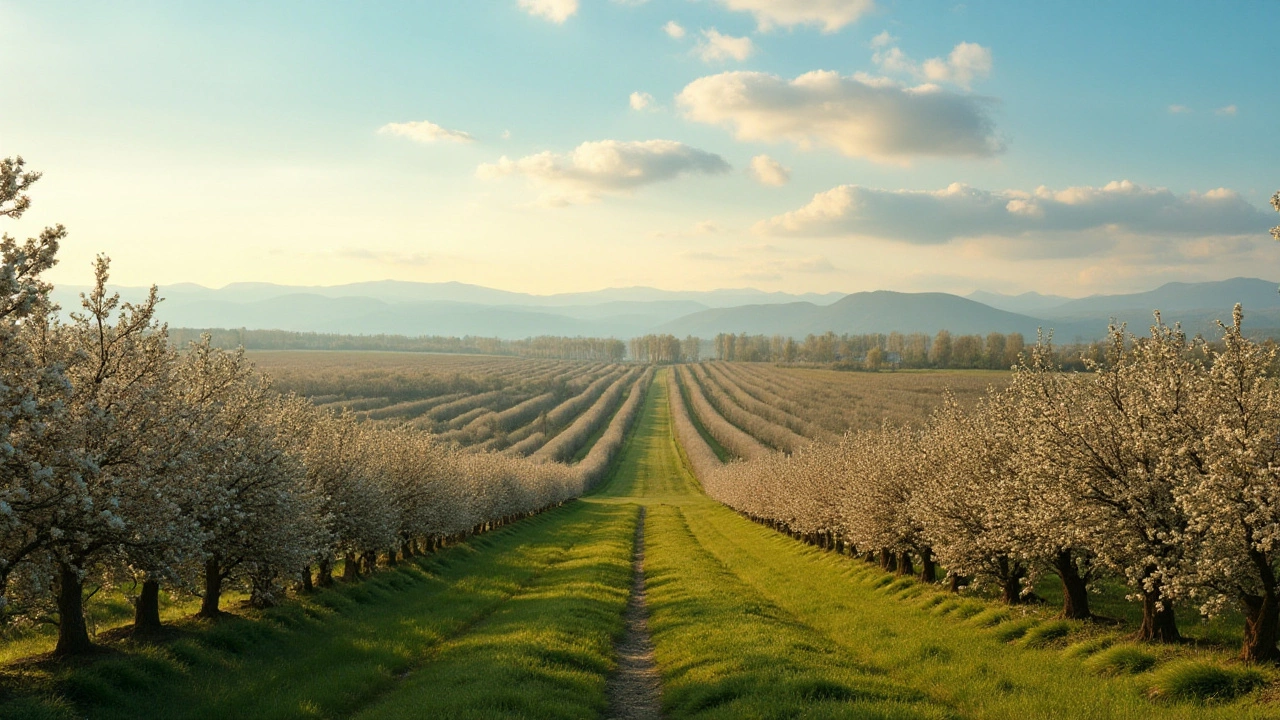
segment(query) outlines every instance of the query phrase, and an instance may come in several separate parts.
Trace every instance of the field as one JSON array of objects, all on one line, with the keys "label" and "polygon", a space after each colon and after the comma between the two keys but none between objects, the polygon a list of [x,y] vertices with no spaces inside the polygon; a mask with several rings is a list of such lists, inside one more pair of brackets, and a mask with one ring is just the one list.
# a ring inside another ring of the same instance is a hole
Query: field
[{"label": "field", "polygon": [[[7,642],[0,709],[2,717],[363,717],[644,717],[657,706],[665,717],[1118,718],[1280,717],[1280,709],[1265,700],[1277,675],[1267,668],[1245,671],[1231,665],[1209,631],[1196,646],[1130,645],[1124,626],[1058,620],[1052,605],[1006,606],[988,591],[955,594],[752,521],[705,495],[693,473],[701,457],[721,461],[691,426],[694,420],[765,454],[786,436],[826,438],[853,426],[856,411],[821,411],[822,388],[906,422],[920,423],[948,385],[971,404],[981,388],[1004,380],[996,374],[853,374],[782,368],[707,363],[664,370],[639,390],[643,404],[619,456],[599,489],[579,500],[379,570],[367,578],[300,595],[273,609],[246,609],[214,622],[190,618],[191,600],[166,601],[170,633],[161,642],[114,639],[103,657],[70,663],[40,657],[41,634]],[[359,372],[388,377],[559,373],[608,378],[619,370],[586,365],[568,368],[510,360],[468,362],[364,357]],[[1243,691],[1207,704],[1202,695],[1176,696],[1178,674],[1220,666]],[[349,372],[350,357],[312,359],[298,375]],[[640,662],[619,663],[618,647],[642,639]],[[750,397],[778,410],[749,423]],[[104,618],[103,630],[126,619],[120,612]],[[639,593],[644,604],[628,613],[628,598]],[[697,417],[712,407],[727,408],[723,415]]]},{"label": "field", "polygon": [[301,395],[322,408],[353,413],[356,418],[432,432],[442,441],[481,451],[492,450],[525,457],[539,453],[556,461],[582,457],[587,441],[618,408],[640,372],[636,367],[612,364],[486,356],[380,352],[332,352],[260,351],[249,354],[254,363],[271,376],[279,389]]}]

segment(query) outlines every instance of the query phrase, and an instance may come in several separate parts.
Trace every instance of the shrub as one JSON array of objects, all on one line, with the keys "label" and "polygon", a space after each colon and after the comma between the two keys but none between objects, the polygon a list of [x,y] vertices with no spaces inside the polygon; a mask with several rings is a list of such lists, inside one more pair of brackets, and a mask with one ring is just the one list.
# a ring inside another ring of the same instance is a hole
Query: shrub
[{"label": "shrub", "polygon": [[1001,642],[1008,643],[1020,639],[1033,627],[1037,624],[1035,620],[1029,619],[1024,619],[1018,621],[1005,624],[995,630],[995,637]]},{"label": "shrub", "polygon": [[1230,700],[1247,693],[1264,684],[1266,679],[1262,672],[1252,668],[1229,668],[1205,661],[1187,661],[1168,666],[1156,675],[1152,688],[1152,696],[1174,700],[1187,700],[1201,702]]},{"label": "shrub", "polygon": [[1064,657],[1071,658],[1086,658],[1092,656],[1101,651],[1110,648],[1116,641],[1116,637],[1112,635],[1104,635],[1083,640],[1075,643],[1067,647],[1063,653]]},{"label": "shrub", "polygon": [[1147,650],[1131,644],[1113,646],[1098,652],[1086,661],[1085,666],[1093,672],[1105,675],[1112,675],[1135,674],[1146,671],[1155,665],[1156,657]]},{"label": "shrub", "polygon": [[1041,624],[1031,628],[1026,632],[1022,640],[1023,646],[1029,648],[1040,648],[1068,635],[1073,627],[1068,622],[1060,620]]},{"label": "shrub", "polygon": [[973,616],[967,621],[972,625],[981,628],[990,628],[1005,622],[1011,619],[1011,615],[1007,610],[1000,608],[990,608]]}]

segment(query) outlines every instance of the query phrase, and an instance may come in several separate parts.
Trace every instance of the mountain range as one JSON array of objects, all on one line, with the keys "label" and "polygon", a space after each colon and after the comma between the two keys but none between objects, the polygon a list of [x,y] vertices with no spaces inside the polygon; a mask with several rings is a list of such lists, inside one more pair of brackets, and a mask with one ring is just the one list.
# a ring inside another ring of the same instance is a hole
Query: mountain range
[{"label": "mountain range", "polygon": [[[1100,338],[1113,318],[1139,330],[1150,324],[1153,310],[1160,309],[1166,322],[1181,321],[1188,332],[1213,335],[1217,320],[1229,320],[1233,304],[1244,303],[1247,329],[1255,333],[1280,335],[1280,296],[1275,282],[1247,277],[1214,282],[1166,284],[1147,292],[1074,298],[1034,293],[1011,295],[980,291],[965,297],[944,293],[861,292],[792,294],[743,288],[708,291],[668,291],[645,287],[611,288],[592,292],[534,295],[459,283],[370,282],[333,286],[291,286],[262,283],[238,283],[215,289],[184,283],[161,287],[160,319],[175,327],[271,329],[347,334],[468,335],[515,339],[538,335],[631,337],[654,332],[711,337],[722,332],[800,336],[831,331],[850,334],[904,332],[976,334],[1019,332],[1032,338],[1039,328],[1050,330],[1062,341]],[[82,287],[59,286],[53,298],[66,309],[75,309]],[[145,296],[144,288],[112,287],[127,301]]]}]

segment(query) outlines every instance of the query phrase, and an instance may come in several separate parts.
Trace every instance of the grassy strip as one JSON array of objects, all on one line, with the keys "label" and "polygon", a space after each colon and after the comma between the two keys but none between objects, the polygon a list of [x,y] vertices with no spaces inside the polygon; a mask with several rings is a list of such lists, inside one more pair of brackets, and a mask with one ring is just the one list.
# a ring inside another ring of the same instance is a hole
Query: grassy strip
[{"label": "grassy strip", "polygon": [[676,443],[670,428],[669,394],[667,383],[676,382],[671,372],[657,373],[653,382],[649,385],[640,417],[636,419],[634,428],[614,468],[595,499],[610,497],[629,498],[663,498],[697,496],[698,492],[696,482],[680,460]]},{"label": "grassy strip", "polygon": [[617,414],[625,404],[632,390],[627,388],[619,397],[617,403],[608,417],[584,442],[582,446],[574,455],[569,462],[573,464],[579,463],[589,454],[591,450],[609,428]]},{"label": "grassy strip", "polygon": [[246,618],[231,618],[211,625],[192,620],[177,625],[178,639],[158,647],[122,642],[111,646],[110,656],[85,665],[33,664],[7,666],[0,677],[0,717],[189,718],[230,717],[277,718],[346,716],[386,693],[405,675],[427,662],[440,644],[459,636],[525,591],[578,540],[578,535],[599,517],[594,506],[575,503],[457,545],[425,559],[377,574],[357,584],[339,586]]},{"label": "grassy strip", "polygon": [[[1154,705],[1147,697],[1155,679],[1148,673],[1103,678],[1060,649],[1081,635],[1097,631],[1078,623],[1063,623],[1014,610],[1006,613],[976,599],[961,599],[906,578],[896,579],[865,563],[807,546],[742,518],[719,505],[686,504],[689,524],[701,545],[754,592],[825,636],[847,655],[883,668],[888,676],[967,716],[987,717],[1124,718],[1243,718],[1280,717],[1280,707],[1259,704],[1252,697],[1209,706],[1177,701],[1181,696],[1165,692],[1167,700]],[[1164,657],[1185,657],[1196,650],[1155,648]]]},{"label": "grassy strip", "polygon": [[856,659],[746,584],[703,548],[688,527],[680,507],[660,506],[650,509],[647,533],[646,577],[655,654],[662,673],[664,710],[671,718],[834,717],[943,718],[952,714],[919,691],[885,676],[881,669]]},{"label": "grassy strip", "polygon": [[729,462],[735,456],[710,434],[693,408],[689,389],[679,379],[674,368],[671,373],[670,382],[676,382],[680,390],[681,397],[688,411],[689,417],[693,425],[703,439],[722,462]]},{"label": "grassy strip", "polygon": [[382,718],[578,718],[602,715],[607,710],[606,679],[614,667],[613,641],[623,630],[623,618],[631,580],[630,556],[637,515],[636,506],[593,504],[560,531],[577,539],[575,545],[537,576],[525,589],[468,632],[443,644],[421,670],[412,674],[396,690],[353,717],[365,719]]}]

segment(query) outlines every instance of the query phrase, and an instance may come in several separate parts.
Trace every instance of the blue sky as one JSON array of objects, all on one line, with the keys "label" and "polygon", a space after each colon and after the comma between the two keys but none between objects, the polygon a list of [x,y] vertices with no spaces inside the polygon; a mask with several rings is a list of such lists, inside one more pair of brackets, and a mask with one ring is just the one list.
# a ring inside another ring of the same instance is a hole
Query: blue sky
[{"label": "blue sky", "polygon": [[62,221],[71,231],[55,280],[85,283],[94,253],[113,256],[115,279],[125,284],[260,281],[323,285],[373,279],[454,280],[540,293],[640,284],[676,289],[753,286],[781,290],[1037,290],[1075,295],[1149,288],[1164,281],[1280,275],[1268,198],[1280,185],[1280,95],[1272,87],[1280,3],[1008,3],[922,4],[839,0],[496,0],[469,2],[0,2],[0,60],[6,69],[0,155],[20,154],[45,174],[28,217],[11,234]]}]

